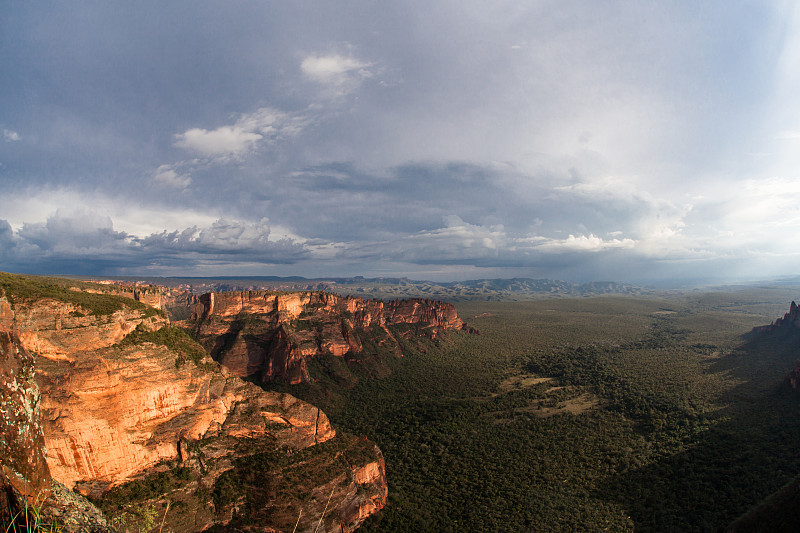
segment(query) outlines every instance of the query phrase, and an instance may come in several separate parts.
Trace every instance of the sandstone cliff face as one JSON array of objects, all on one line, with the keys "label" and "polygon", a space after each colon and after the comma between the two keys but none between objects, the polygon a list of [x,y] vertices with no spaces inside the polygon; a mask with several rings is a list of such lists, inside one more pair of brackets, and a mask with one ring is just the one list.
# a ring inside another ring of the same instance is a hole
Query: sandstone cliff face
[{"label": "sandstone cliff face", "polygon": [[[275,491],[262,490],[258,508],[272,510],[271,514],[258,513],[248,498],[244,508],[237,499],[225,500],[229,486],[247,487],[255,480],[285,479],[290,488],[295,475],[303,474],[308,494],[317,496],[327,488],[340,497],[332,501],[325,520],[331,530],[349,531],[386,502],[386,486],[381,455],[373,443],[357,443],[336,435],[323,411],[290,395],[265,391],[233,375],[206,356],[190,362],[181,349],[167,343],[142,341],[118,343],[129,333],[171,335],[163,316],[135,306],[123,306],[105,315],[77,304],[50,298],[6,298],[0,295],[0,364],[14,356],[12,364],[0,367],[4,412],[11,399],[18,397],[22,412],[29,413],[39,404],[42,431],[35,433],[15,419],[10,420],[17,433],[3,427],[2,439],[15,441],[17,449],[31,451],[17,454],[11,470],[45,468],[26,477],[37,486],[16,485],[24,495],[49,486],[50,478],[88,494],[104,496],[144,481],[180,471],[180,479],[160,492],[134,491],[104,508],[122,529],[145,529],[156,513],[169,511],[165,529],[185,533],[235,521],[253,531],[291,530],[279,517],[283,505],[287,517],[304,508],[309,515],[321,516],[319,497],[301,501],[291,494],[278,500]],[[35,394],[31,362],[35,357],[41,400]],[[307,470],[303,453],[314,457],[323,467]],[[166,501],[176,502],[176,507],[163,509]],[[369,467],[372,476],[355,473]],[[21,382],[29,383],[32,388],[19,388]]]},{"label": "sandstone cliff face", "polygon": [[310,381],[308,366],[311,358],[326,354],[350,360],[366,354],[365,343],[384,352],[402,356],[402,347],[398,337],[411,339],[422,336],[435,339],[443,330],[461,330],[466,327],[451,304],[430,300],[417,299],[386,302],[311,291],[286,293],[265,291],[245,291],[225,293],[208,293],[200,297],[187,324],[192,327],[214,358],[240,377],[258,376],[262,381],[280,380],[293,384]]},{"label": "sandstone cliff face", "polygon": [[288,395],[266,394],[260,389],[237,378],[186,364],[176,369],[176,354],[162,346],[146,344],[72,354],[73,362],[41,359],[38,379],[43,395],[41,410],[44,421],[48,461],[53,477],[70,488],[77,485],[85,491],[98,494],[112,485],[130,479],[162,461],[176,459],[181,441],[194,441],[224,434],[240,437],[254,437],[272,434],[284,445],[304,448],[335,436],[324,414],[317,409]]},{"label": "sandstone cliff face", "polygon": [[114,293],[127,297],[156,309],[162,309],[162,291],[160,287],[154,286],[137,286],[131,287],[123,285],[115,288]]},{"label": "sandstone cliff face", "polygon": [[38,518],[29,517],[30,521],[37,519],[43,530],[49,530],[49,525],[58,524],[58,530],[67,533],[89,532],[98,533],[115,533],[114,529],[109,527],[99,510],[83,498],[68,491],[60,484],[52,479],[45,455],[43,428],[40,413],[40,395],[34,376],[34,357],[26,351],[13,330],[13,310],[4,293],[0,290],[0,527],[5,532],[15,516],[17,525],[26,523],[25,509],[39,508]]},{"label": "sandstone cliff face", "polygon": [[29,351],[54,360],[73,360],[73,355],[82,351],[93,350],[108,347],[120,342],[123,338],[141,324],[148,329],[158,329],[166,324],[166,318],[160,315],[149,315],[143,310],[124,308],[107,315],[90,315],[80,306],[48,299],[24,302],[14,306],[14,327],[24,348]]},{"label": "sandstone cliff face", "polygon": [[[262,476],[239,476],[245,481],[234,485],[230,492],[218,493],[218,503],[231,514],[227,527],[232,530],[263,531],[334,532],[352,532],[369,516],[383,507],[386,502],[387,492],[383,458],[376,446],[362,438],[342,436],[315,447],[310,448],[292,456],[295,465],[302,465],[304,471],[297,471],[292,465],[281,470],[271,470],[267,465]],[[231,462],[233,467],[219,477],[218,485],[228,486],[228,475],[232,472],[246,472],[267,454],[262,454]],[[324,483],[309,483],[307,472],[315,473]],[[257,526],[266,522],[271,523],[271,529]]]}]

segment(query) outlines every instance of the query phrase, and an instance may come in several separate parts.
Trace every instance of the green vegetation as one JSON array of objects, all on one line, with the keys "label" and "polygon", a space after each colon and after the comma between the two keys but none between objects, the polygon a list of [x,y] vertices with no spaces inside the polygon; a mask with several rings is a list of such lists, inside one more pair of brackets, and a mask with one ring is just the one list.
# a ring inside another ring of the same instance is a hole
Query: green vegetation
[{"label": "green vegetation", "polygon": [[404,357],[382,357],[393,373],[382,379],[360,379],[354,387],[324,396],[308,386],[291,390],[320,404],[338,428],[373,439],[385,454],[391,504],[363,527],[363,531],[709,531],[720,530],[799,474],[800,399],[779,386],[797,358],[798,339],[776,335],[749,340],[743,336],[754,326],[767,323],[785,311],[792,296],[777,290],[765,296],[764,291],[697,294],[666,299],[612,297],[515,303],[460,303],[459,316],[480,330],[482,335],[451,334],[440,347],[403,345]]},{"label": "green vegetation", "polygon": [[[105,293],[108,289],[101,285],[76,281],[67,279],[14,274],[0,272],[0,288],[11,302],[28,302],[41,299],[50,299],[78,306],[92,315],[97,316],[109,315],[124,308],[138,309],[144,311],[146,316],[151,316],[162,312],[132,299],[118,295]],[[74,312],[74,316],[79,316],[78,312]],[[95,292],[86,292],[88,289]]]},{"label": "green vegetation", "polygon": [[173,465],[169,470],[155,473],[142,479],[128,482],[113,488],[103,495],[103,503],[104,507],[115,506],[121,509],[130,502],[141,501],[161,496],[185,485],[194,478],[192,469]]},{"label": "green vegetation", "polygon": [[113,525],[118,531],[126,533],[150,533],[156,525],[158,516],[158,509],[153,505],[147,505],[143,506],[129,506],[117,512],[112,521]]},{"label": "green vegetation", "polygon": [[159,465],[160,470],[143,477],[115,487],[105,493],[102,498],[94,501],[118,531],[126,533],[148,533],[161,522],[166,519],[169,512],[173,515],[187,513],[190,507],[197,511],[208,505],[207,494],[204,499],[194,499],[187,495],[189,488],[198,485],[199,473],[192,468],[183,467],[173,462],[166,462]]},{"label": "green vegetation", "polygon": [[212,499],[218,512],[227,506],[236,505],[239,513],[228,528],[268,522],[295,517],[300,506],[311,501],[315,496],[315,489],[339,478],[350,479],[352,464],[363,464],[376,459],[375,446],[366,440],[339,433],[335,438],[313,446],[299,450],[275,446],[263,439],[243,440],[236,446],[236,453],[239,457],[233,460],[233,468],[222,473],[217,479],[212,491]]},{"label": "green vegetation", "polygon": [[179,367],[188,360],[207,370],[217,371],[217,365],[202,362],[208,356],[204,349],[183,329],[173,326],[166,326],[154,331],[149,330],[140,324],[118,344],[125,346],[133,346],[148,342],[167,347],[178,355],[175,366]]},{"label": "green vegetation", "polygon": [[[165,463],[143,478],[123,484],[108,491],[97,504],[122,532],[149,531],[160,519],[167,521],[164,530],[193,531],[185,524],[191,524],[198,513],[206,515],[199,523],[205,525],[216,518],[227,520],[233,514],[232,522],[211,531],[230,531],[234,528],[268,524],[285,531],[295,523],[299,508],[309,510],[322,505],[320,487],[352,480],[352,464],[364,464],[377,458],[374,445],[366,440],[339,433],[335,438],[305,449],[297,449],[280,446],[273,437],[245,438],[214,437],[190,443],[188,447],[194,460],[186,467]],[[305,523],[318,514],[304,517]],[[208,476],[213,471],[219,475]]]},{"label": "green vegetation", "polygon": [[0,531],[7,533],[59,533],[61,529],[57,522],[46,522],[41,515],[41,507],[27,507],[13,516],[9,523],[0,523]]}]

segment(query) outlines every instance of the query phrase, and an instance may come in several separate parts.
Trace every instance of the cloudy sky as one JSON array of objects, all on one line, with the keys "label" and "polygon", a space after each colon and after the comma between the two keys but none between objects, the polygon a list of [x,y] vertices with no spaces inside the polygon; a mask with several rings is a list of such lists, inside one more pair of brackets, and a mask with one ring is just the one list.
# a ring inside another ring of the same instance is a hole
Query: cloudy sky
[{"label": "cloudy sky", "polygon": [[0,22],[0,270],[41,274],[395,276],[441,280],[518,276],[574,280],[661,281],[695,279],[749,279],[798,274],[800,227],[800,12],[791,1],[504,1],[269,1],[214,2],[188,1],[5,2]]}]

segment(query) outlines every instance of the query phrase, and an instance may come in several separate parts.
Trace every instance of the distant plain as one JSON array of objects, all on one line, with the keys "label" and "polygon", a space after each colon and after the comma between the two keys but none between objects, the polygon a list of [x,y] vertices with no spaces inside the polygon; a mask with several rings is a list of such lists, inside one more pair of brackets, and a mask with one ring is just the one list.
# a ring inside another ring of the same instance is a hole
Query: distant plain
[{"label": "distant plain", "polygon": [[362,379],[354,388],[325,396],[305,387],[293,388],[293,392],[319,403],[339,428],[374,439],[385,454],[390,487],[390,505],[364,526],[364,531],[563,531],[567,530],[650,531],[719,531],[799,474],[800,399],[782,382],[799,357],[794,339],[754,336],[750,330],[782,316],[800,289],[794,286],[764,285],[644,296],[615,296],[549,299],[520,302],[463,301],[456,304],[461,318],[480,331],[480,335],[454,334],[417,352],[410,348],[403,359],[389,359],[393,374],[381,379]]}]

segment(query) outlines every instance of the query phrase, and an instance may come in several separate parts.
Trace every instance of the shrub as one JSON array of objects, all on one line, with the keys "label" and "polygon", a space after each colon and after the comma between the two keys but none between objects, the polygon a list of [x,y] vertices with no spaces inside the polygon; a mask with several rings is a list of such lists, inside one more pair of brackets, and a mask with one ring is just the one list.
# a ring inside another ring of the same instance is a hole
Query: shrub
[{"label": "shrub", "polygon": [[148,342],[167,347],[178,355],[176,362],[176,367],[180,367],[185,361],[190,360],[202,369],[212,371],[217,370],[216,365],[202,361],[207,357],[207,352],[183,330],[174,326],[166,326],[154,331],[147,330],[140,324],[137,328],[125,337],[119,344],[123,346],[132,346]]}]

